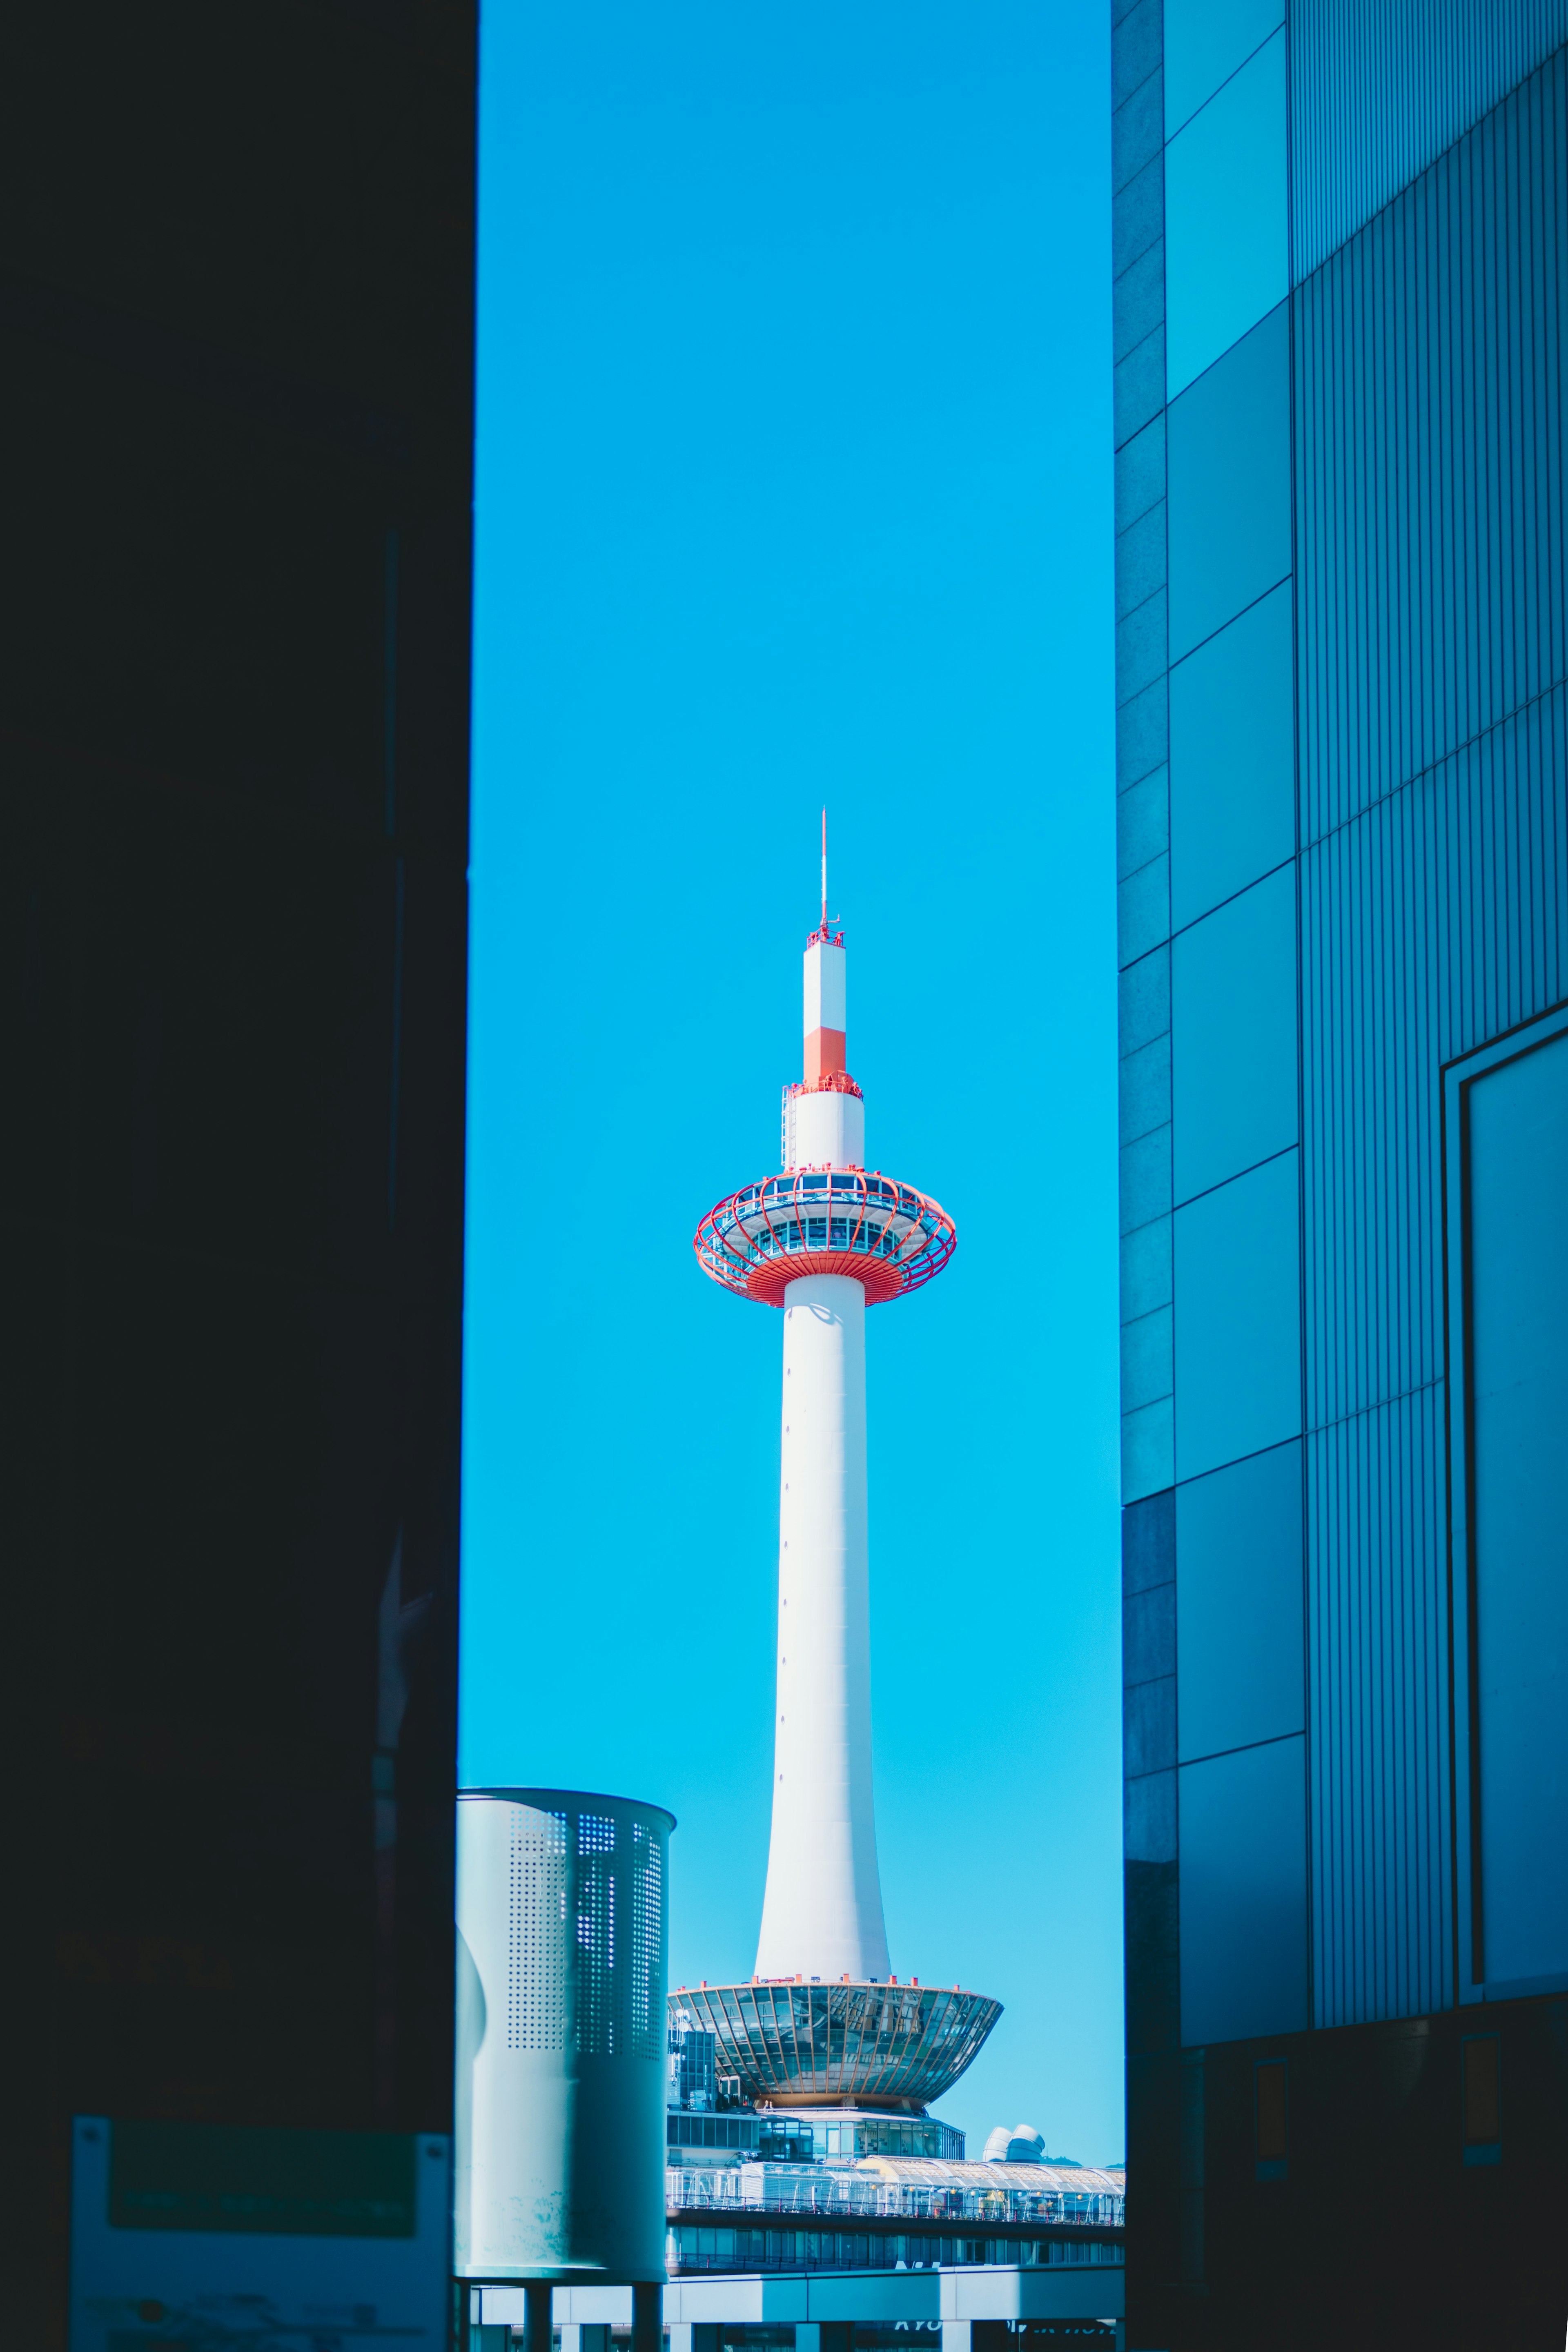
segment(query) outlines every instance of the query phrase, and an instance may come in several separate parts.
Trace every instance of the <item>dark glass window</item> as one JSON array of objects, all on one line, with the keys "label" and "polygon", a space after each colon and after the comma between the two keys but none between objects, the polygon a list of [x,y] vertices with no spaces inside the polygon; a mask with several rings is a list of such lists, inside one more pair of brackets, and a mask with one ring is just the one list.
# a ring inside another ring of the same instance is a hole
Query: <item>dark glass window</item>
[{"label": "dark glass window", "polygon": [[1185,1764],[1304,1729],[1302,1462],[1300,1444],[1293,1442],[1189,1482],[1176,1489],[1178,1758]]},{"label": "dark glass window", "polygon": [[1180,1767],[1179,1790],[1181,2038],[1184,2047],[1305,2029],[1307,2023],[1307,1894],[1305,1744],[1300,1734]]}]

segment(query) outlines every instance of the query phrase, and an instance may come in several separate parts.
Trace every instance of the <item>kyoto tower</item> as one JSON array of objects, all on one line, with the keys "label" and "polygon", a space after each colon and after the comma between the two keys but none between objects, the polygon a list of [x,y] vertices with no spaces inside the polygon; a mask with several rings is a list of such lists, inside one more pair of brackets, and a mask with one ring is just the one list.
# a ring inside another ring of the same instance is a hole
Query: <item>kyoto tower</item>
[{"label": "kyoto tower", "polygon": [[690,2021],[719,2035],[720,2061],[754,2098],[778,2105],[883,2107],[918,2114],[968,2065],[1001,2011],[986,1997],[900,1982],[890,1971],[877,1857],[871,1764],[868,1495],[864,1326],[866,1310],[921,1287],[942,1270],[956,1245],[953,1220],[932,1198],[866,1165],[864,1097],[847,1066],[846,952],[842,932],[829,928],[824,822],[821,919],[804,950],[804,1074],[784,1094],[782,1172],[729,1195],[700,1222],[694,1245],[704,1270],[723,1286],[783,1312],[777,1676],[771,1843],[759,1947],[752,1984],[671,1995]]}]

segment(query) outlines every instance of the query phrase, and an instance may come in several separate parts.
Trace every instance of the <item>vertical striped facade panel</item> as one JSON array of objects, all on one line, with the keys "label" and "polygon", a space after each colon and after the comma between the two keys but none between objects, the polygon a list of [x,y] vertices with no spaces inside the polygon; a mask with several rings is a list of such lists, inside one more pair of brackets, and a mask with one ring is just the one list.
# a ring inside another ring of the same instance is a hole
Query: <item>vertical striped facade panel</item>
[{"label": "vertical striped facade panel", "polygon": [[1562,686],[1317,844],[1301,857],[1304,1060],[1304,1276],[1308,1406],[1308,1544],[1315,2020],[1321,2025],[1418,2013],[1450,2000],[1447,1585],[1440,1076],[1443,1064],[1568,995],[1568,686]]},{"label": "vertical striped facade panel", "polygon": [[1568,430],[1563,321],[1568,312],[1568,189],[1563,167],[1568,50],[1504,102],[1297,293],[1297,529],[1302,550],[1298,602],[1302,840],[1309,844],[1501,719],[1568,673],[1568,544],[1564,493]]},{"label": "vertical striped facade panel", "polygon": [[1568,687],[1563,685],[1302,854],[1301,866],[1304,1055],[1304,1268],[1308,1427],[1321,1427],[1441,1379],[1445,1370],[1438,1073],[1443,1064],[1547,1009],[1568,989],[1563,947],[1568,911]]},{"label": "vertical striped facade panel", "polygon": [[1292,282],[1304,278],[1568,37],[1568,0],[1290,0]]},{"label": "vertical striped facade panel", "polygon": [[1448,1937],[1434,1909],[1447,1870],[1447,1581],[1439,1073],[1442,1064],[1549,1006],[1568,992],[1568,687],[1559,688],[1312,848],[1302,859],[1305,1055],[1305,1280],[1317,2007],[1320,2022],[1415,2011],[1446,1996]]},{"label": "vertical striped facade panel", "polygon": [[1440,1384],[1312,1433],[1307,1443],[1308,1520],[1334,1572],[1310,1580],[1309,1635],[1313,1696],[1310,1766],[1312,1863],[1314,2023],[1330,2024],[1434,2010],[1451,2000],[1448,1780],[1445,1770],[1447,1652],[1443,1466],[1445,1422]]},{"label": "vertical striped facade panel", "polygon": [[1568,58],[1556,57],[1409,188],[1294,297],[1302,1042],[1303,1244],[1315,2021],[1324,2025],[1422,2012],[1452,1998],[1441,1105],[1441,1066],[1568,994],[1568,425],[1563,415],[1568,331]]}]

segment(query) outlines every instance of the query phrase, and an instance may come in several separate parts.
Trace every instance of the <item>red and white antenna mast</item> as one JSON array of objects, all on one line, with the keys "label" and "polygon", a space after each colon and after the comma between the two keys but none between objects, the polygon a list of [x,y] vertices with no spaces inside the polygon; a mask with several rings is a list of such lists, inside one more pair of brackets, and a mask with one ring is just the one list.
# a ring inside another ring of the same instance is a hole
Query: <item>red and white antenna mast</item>
[{"label": "red and white antenna mast", "polygon": [[827,928],[827,866],[826,808],[821,812],[821,922],[822,931],[826,935]]}]

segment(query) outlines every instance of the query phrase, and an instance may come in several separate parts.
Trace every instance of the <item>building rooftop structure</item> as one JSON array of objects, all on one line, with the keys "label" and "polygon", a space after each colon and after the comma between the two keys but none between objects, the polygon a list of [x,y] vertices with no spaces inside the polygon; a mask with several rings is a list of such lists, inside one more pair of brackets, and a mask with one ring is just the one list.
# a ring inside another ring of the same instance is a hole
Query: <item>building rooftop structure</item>
[{"label": "building rooftop structure", "polygon": [[[726,2104],[725,2077],[714,2068],[715,2036],[695,2024],[690,1992],[683,1990],[671,2035],[670,2106],[667,2120],[667,2268],[669,2275],[745,2273],[867,2274],[883,2264],[908,2271],[1120,2263],[1124,2205],[1123,2171],[1046,2158],[1043,2136],[1027,2125],[992,2135],[988,2160],[964,2161],[964,2133],[941,2117],[885,2108]],[[789,1988],[759,1990],[826,1995],[842,1988]],[[1018,2146],[1020,2158],[1010,2162],[997,2140]]]},{"label": "building rooftop structure", "polygon": [[700,2210],[955,2221],[1077,2224],[1118,2229],[1123,2219],[1124,2173],[1088,2167],[1002,2167],[992,2164],[871,2157],[837,2166],[752,2163],[712,2168],[686,2168],[667,2177],[667,2194],[680,2200],[674,2210]]},{"label": "building rooftop structure", "polygon": [[[1099,2168],[1033,2158],[1025,2164],[921,2159],[893,2159],[873,2157],[862,2159],[858,2168],[903,2191],[962,2196],[984,2201],[1004,2196],[1010,2200],[1079,2200],[1087,2211],[1087,2200],[1113,2200],[1119,2221],[1125,2177],[1121,2168]],[[1025,2214],[1020,2204],[1019,2218],[1035,2218],[1034,2213]]]},{"label": "building rooftop structure", "polygon": [[966,2135],[945,2118],[843,2108],[805,2110],[745,2108],[714,2112],[671,2109],[667,2117],[667,2163],[722,2166],[759,2160],[800,2165],[823,2160],[853,2160],[871,2155],[963,2160]]},{"label": "building rooftop structure", "polygon": [[667,2175],[668,2275],[741,2272],[866,2273],[885,2265],[911,2272],[989,2270],[1002,2264],[1024,2273],[1077,2263],[1118,2266],[1122,2260],[1124,2188],[1121,2173],[1082,2168],[1016,2167],[873,2157],[856,2163],[673,2168]]},{"label": "building rooftop structure", "polygon": [[[1033,2163],[1052,2161],[1046,2154],[1043,2136],[1032,2126],[1020,2124],[1015,2126],[998,2126],[987,2136],[983,2154],[985,2162],[1014,2162]],[[1075,2164],[1077,2159],[1066,2159]]]}]

